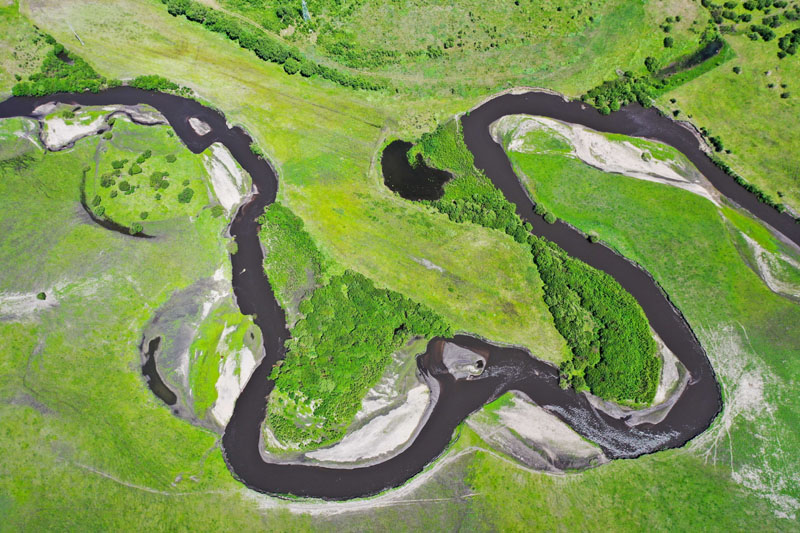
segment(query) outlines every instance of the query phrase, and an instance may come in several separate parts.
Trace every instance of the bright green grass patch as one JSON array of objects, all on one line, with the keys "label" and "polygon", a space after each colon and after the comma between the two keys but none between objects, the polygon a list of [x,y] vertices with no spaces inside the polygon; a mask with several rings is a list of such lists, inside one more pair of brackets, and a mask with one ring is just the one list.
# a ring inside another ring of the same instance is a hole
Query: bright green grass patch
[{"label": "bright green grass patch", "polygon": [[135,222],[142,223],[146,229],[148,221],[152,222],[196,215],[209,202],[208,175],[200,157],[195,156],[173,135],[170,126],[148,126],[149,131],[145,134],[142,127],[117,117],[114,123],[111,140],[102,138],[93,170],[88,174],[85,188],[87,204],[96,211],[102,205],[103,215],[120,224],[128,226]]},{"label": "bright green grass patch", "polygon": [[18,14],[18,0],[14,0],[8,5],[3,4],[0,11],[0,46],[4,51],[0,56],[0,94],[5,96],[10,95],[12,86],[20,80],[29,76],[39,69],[45,55],[51,48],[45,41],[43,34]]},{"label": "bright green grass patch", "polygon": [[[560,365],[564,379],[578,390],[588,390],[603,398],[633,405],[648,405],[655,395],[660,375],[661,363],[655,354],[656,348],[646,317],[637,302],[610,276],[568,256],[554,244],[530,235],[530,223],[523,224],[512,205],[474,165],[472,155],[465,146],[456,121],[450,121],[424,137],[408,157],[414,158],[419,152],[434,166],[451,171],[455,177],[445,185],[445,194],[441,199],[429,203],[457,222],[470,222],[505,232],[520,243],[529,245],[544,284],[544,300],[553,316],[555,327],[567,342],[572,354]],[[563,153],[563,139],[553,134],[544,147],[554,146]]]},{"label": "bright green grass patch", "polygon": [[331,263],[317,248],[310,236],[304,229],[303,221],[280,203],[272,203],[258,220],[261,227],[259,238],[265,250],[264,261],[264,268],[277,299],[288,315],[290,323],[294,323],[299,317],[299,304],[317,285],[326,282],[324,274]]},{"label": "bright green grass patch", "polygon": [[715,530],[746,528],[780,530],[789,526],[771,513],[766,502],[756,498],[732,482],[724,470],[711,467],[693,455],[674,451],[640,458],[634,461],[619,461],[578,474],[554,476],[539,473],[531,474],[508,462],[498,460],[486,452],[478,452],[470,463],[467,480],[476,495],[474,505],[465,526],[472,530],[487,528],[510,531],[538,530],[571,531],[639,531],[643,528],[654,531],[671,531],[692,529]]},{"label": "bright green grass patch", "polygon": [[332,276],[327,270],[341,271],[320,253],[298,217],[280,204],[272,204],[259,219],[263,225],[260,234],[266,251],[264,267],[271,283],[282,297],[282,303],[298,307],[292,314],[298,319],[291,328],[292,337],[287,343],[287,358],[277,365],[271,376],[275,381],[275,388],[269,399],[267,423],[273,435],[283,447],[296,448],[317,447],[340,439],[361,405],[361,400],[369,389],[377,383],[391,360],[391,354],[414,337],[428,338],[450,334],[450,327],[435,312],[393,291],[377,288],[363,275],[349,271]]}]

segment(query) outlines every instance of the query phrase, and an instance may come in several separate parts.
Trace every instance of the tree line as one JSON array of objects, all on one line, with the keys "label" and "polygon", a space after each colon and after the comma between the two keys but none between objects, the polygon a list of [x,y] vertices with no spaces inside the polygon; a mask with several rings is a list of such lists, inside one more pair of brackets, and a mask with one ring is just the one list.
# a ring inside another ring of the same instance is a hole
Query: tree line
[{"label": "tree line", "polygon": [[245,23],[234,17],[205,6],[192,0],[162,0],[171,15],[176,16],[183,15],[189,20],[201,24],[209,30],[224,34],[230,39],[237,42],[242,48],[253,51],[260,59],[282,65],[288,74],[300,73],[303,77],[319,76],[346,87],[368,90],[382,90],[388,86],[385,80],[371,79],[360,75],[347,73],[316,63],[305,57],[297,48],[286,45],[270,37],[261,29],[249,23]]}]

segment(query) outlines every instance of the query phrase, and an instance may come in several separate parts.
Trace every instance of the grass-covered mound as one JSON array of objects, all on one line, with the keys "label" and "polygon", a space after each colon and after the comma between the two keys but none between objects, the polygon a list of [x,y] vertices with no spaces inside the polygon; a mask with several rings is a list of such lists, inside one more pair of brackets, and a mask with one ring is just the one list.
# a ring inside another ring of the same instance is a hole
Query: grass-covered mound
[{"label": "grass-covered mound", "polygon": [[270,282],[283,305],[295,304],[312,290],[295,311],[299,319],[291,329],[292,338],[287,342],[287,358],[276,366],[271,376],[277,383],[269,401],[267,424],[280,444],[292,447],[314,447],[340,439],[360,407],[362,398],[378,381],[391,360],[391,354],[414,337],[428,338],[450,334],[450,327],[436,312],[391,290],[378,288],[367,278],[356,272],[344,271],[321,254],[297,217],[281,204],[272,204],[259,219],[262,224],[260,236],[266,250],[264,265]]},{"label": "grass-covered mound", "polygon": [[530,226],[521,222],[513,207],[486,177],[474,167],[472,155],[462,140],[457,120],[439,126],[434,132],[424,135],[412,152],[422,154],[430,165],[453,172],[455,178],[445,185],[444,197],[430,203],[455,221],[475,223],[506,232],[519,242],[530,245],[534,261],[544,282],[545,300],[554,318],[555,325],[570,347],[572,357],[561,364],[563,378],[578,390],[588,390],[603,398],[629,404],[649,404],[654,397],[660,377],[661,364],[647,319],[637,301],[610,276],[566,254],[554,244],[529,234]]},{"label": "grass-covered mound", "polygon": [[[127,227],[137,224],[144,226],[148,223],[197,214],[208,202],[207,185],[209,178],[201,158],[194,155],[183,145],[168,126],[148,126],[148,135],[142,135],[142,127],[121,118],[111,118],[112,130],[101,137],[97,156],[86,175],[85,191],[87,202],[97,216],[105,217]],[[217,210],[213,214],[220,215],[221,211]]]}]

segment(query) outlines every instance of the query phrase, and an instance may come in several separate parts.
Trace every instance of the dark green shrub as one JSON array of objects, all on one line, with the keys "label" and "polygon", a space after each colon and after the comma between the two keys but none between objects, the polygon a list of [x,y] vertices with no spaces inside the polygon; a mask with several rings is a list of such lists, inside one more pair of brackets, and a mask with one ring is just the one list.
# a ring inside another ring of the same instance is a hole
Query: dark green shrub
[{"label": "dark green shrub", "polygon": [[212,217],[217,218],[224,214],[225,211],[222,205],[216,204],[218,205],[214,205],[211,209],[211,213]]},{"label": "dark green shrub", "polygon": [[189,203],[194,195],[194,191],[190,188],[186,187],[179,193],[178,197],[178,201],[182,203]]},{"label": "dark green shrub", "polygon": [[124,160],[116,160],[111,163],[113,168],[116,169],[120,169],[124,167],[128,160],[126,159],[122,159]]},{"label": "dark green shrub", "polygon": [[293,58],[289,58],[283,65],[284,71],[288,74],[293,75],[300,71],[301,63],[297,59]]},{"label": "dark green shrub", "polygon": [[675,40],[671,37],[669,36],[664,38],[663,43],[664,47],[669,48],[673,47],[674,41]]},{"label": "dark green shrub", "polygon": [[138,222],[133,222],[129,228],[129,232],[131,235],[135,235],[141,233],[143,230],[143,226]]},{"label": "dark green shrub", "polygon": [[149,215],[150,214],[146,211],[142,211],[140,214],[140,218],[143,220],[147,219]]},{"label": "dark green shrub", "polygon": [[552,212],[547,212],[544,216],[544,220],[549,224],[553,224],[556,222],[557,218]]},{"label": "dark green shrub", "polygon": [[46,293],[44,292],[39,292],[36,297],[40,300],[46,300]]},{"label": "dark green shrub", "polygon": [[93,200],[92,202],[92,206],[96,207],[100,205],[101,201],[101,197],[98,195],[96,195]]},{"label": "dark green shrub", "polygon": [[132,176],[138,174],[142,172],[142,168],[137,163],[133,163],[129,168],[128,170],[128,174]]},{"label": "dark green shrub", "polygon": [[119,190],[123,192],[128,192],[131,188],[131,186],[128,181],[122,180],[118,185]]},{"label": "dark green shrub", "polygon": [[174,163],[176,160],[176,156],[172,154],[168,154],[167,156],[166,154],[166,161],[170,163]]}]

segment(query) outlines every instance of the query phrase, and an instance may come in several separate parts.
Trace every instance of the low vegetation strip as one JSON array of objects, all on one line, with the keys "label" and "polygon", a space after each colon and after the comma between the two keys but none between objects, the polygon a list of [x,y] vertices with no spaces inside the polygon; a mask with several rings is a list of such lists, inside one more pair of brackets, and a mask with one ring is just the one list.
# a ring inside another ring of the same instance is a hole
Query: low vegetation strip
[{"label": "low vegetation strip", "polygon": [[650,404],[656,392],[661,365],[646,317],[635,299],[610,276],[576,259],[571,258],[556,245],[530,234],[531,226],[520,219],[513,206],[474,165],[472,155],[464,143],[458,128],[458,122],[452,121],[423,136],[409,156],[414,158],[420,152],[430,165],[452,172],[455,178],[446,184],[444,197],[429,203],[457,222],[470,222],[503,231],[519,242],[530,245],[534,261],[544,282],[545,301],[553,316],[556,328],[569,344],[572,357],[561,364],[563,385],[572,385],[578,390],[587,390],[603,398],[633,405]]},{"label": "low vegetation strip", "polygon": [[271,37],[259,27],[222,12],[205,6],[192,0],[161,0],[167,7],[169,13],[174,16],[184,15],[188,20],[199,23],[212,31],[226,35],[230,39],[237,42],[241,47],[254,52],[260,59],[282,65],[287,74],[293,75],[299,72],[304,77],[318,76],[343,86],[357,89],[380,90],[388,87],[384,80],[370,79],[360,75],[351,74],[313,62],[307,58],[295,47],[290,47]]},{"label": "low vegetation strip", "polygon": [[270,397],[267,422],[274,436],[282,445],[307,448],[331,443],[340,439],[360,407],[362,398],[380,379],[391,359],[391,354],[414,337],[450,336],[451,332],[448,324],[434,311],[391,290],[377,288],[363,275],[350,271],[337,274],[324,283],[328,264],[303,228],[302,221],[288,209],[278,204],[272,204],[261,218],[262,227],[261,238],[266,247],[265,271],[281,302],[301,298],[309,288],[308,278],[324,282],[299,304],[299,319],[291,329],[292,338],[288,341],[286,359],[275,367],[270,377],[275,381],[275,388]]}]

